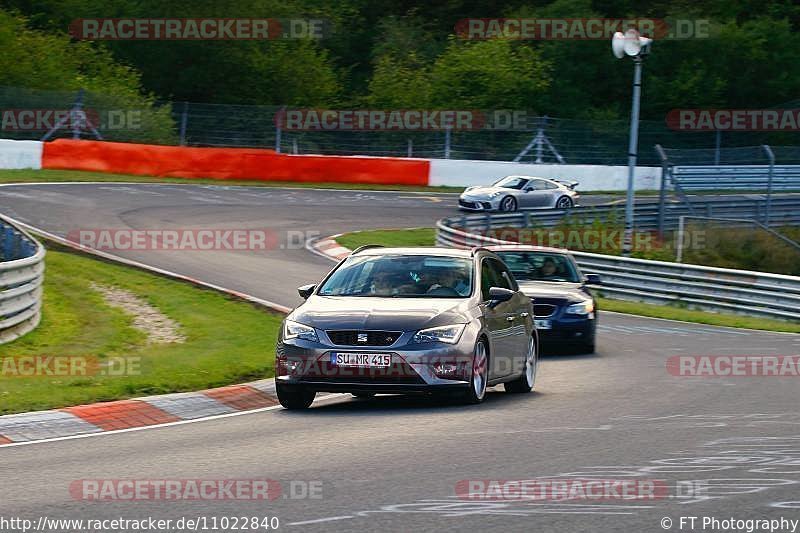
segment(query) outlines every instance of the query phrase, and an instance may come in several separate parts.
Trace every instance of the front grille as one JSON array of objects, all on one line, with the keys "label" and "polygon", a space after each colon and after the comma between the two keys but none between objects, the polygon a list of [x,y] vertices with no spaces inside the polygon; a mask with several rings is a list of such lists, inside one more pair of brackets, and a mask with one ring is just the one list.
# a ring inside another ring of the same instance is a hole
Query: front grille
[{"label": "front grille", "polygon": [[395,343],[402,333],[394,331],[377,331],[371,330],[367,331],[351,330],[335,330],[326,332],[331,341],[334,345],[345,346],[389,346]]},{"label": "front grille", "polygon": [[476,206],[475,202],[471,202],[462,200],[459,200],[459,205],[463,207],[474,209]]},{"label": "front grille", "polygon": [[534,304],[534,316],[537,318],[546,318],[551,316],[555,313],[556,309],[556,305],[546,304]]}]

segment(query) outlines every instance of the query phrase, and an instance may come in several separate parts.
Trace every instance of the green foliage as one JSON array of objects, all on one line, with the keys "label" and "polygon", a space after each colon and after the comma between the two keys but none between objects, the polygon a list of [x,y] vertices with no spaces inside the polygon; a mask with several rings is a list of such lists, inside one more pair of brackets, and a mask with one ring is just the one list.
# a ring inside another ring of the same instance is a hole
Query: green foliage
[{"label": "green foliage", "polygon": [[[139,123],[136,129],[125,129],[126,140],[139,140],[155,142],[169,142],[174,139],[173,126],[168,107],[157,108],[154,104],[155,97],[142,91],[139,74],[135,70],[116,61],[108,50],[82,42],[73,42],[64,34],[43,32],[29,29],[24,19],[0,10],[0,49],[4,50],[0,57],[0,86],[57,91],[67,91],[71,94],[82,88],[98,96],[86,101],[86,108],[99,112],[112,109],[136,111]],[[67,109],[71,102],[66,101],[49,103],[50,108]],[[8,107],[20,107],[20,101],[8,102]],[[39,103],[36,107],[46,107]]]},{"label": "green foliage", "polygon": [[[604,18],[627,19],[639,17],[709,21],[710,34],[684,39],[657,38],[646,61],[642,118],[661,121],[670,109],[692,107],[756,108],[794,101],[800,92],[800,70],[791,67],[800,61],[800,41],[796,38],[800,6],[791,0],[646,0],[634,3],[617,0],[551,0],[478,3],[465,0],[454,0],[437,4],[380,0],[343,0],[334,4],[323,0],[235,0],[224,4],[210,0],[176,0],[166,4],[159,0],[0,0],[0,4],[27,16],[29,30],[22,19],[0,15],[0,39],[5,55],[0,61],[0,83],[23,87],[73,89],[79,85],[123,95],[141,94],[140,86],[162,99],[204,102],[306,106],[353,106],[524,109],[563,118],[628,118],[631,64],[612,57],[607,40],[465,41],[454,36],[458,20],[474,17]],[[230,41],[177,42],[173,41],[68,43],[63,35],[70,22],[81,17],[268,17],[323,18],[333,23],[330,37],[320,40]]]}]

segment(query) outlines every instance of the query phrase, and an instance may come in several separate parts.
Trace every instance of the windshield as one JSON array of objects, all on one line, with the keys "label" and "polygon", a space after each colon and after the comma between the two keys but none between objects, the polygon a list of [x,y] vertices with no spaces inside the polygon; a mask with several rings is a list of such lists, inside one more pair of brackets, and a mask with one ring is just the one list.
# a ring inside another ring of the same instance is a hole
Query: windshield
[{"label": "windshield", "polygon": [[576,268],[570,257],[564,254],[544,252],[514,251],[500,251],[495,253],[504,261],[518,281],[534,281],[565,282],[578,283],[580,279]]},{"label": "windshield", "polygon": [[509,176],[511,177],[506,177],[499,180],[494,184],[495,186],[509,189],[522,190],[528,182],[528,180],[524,178]]},{"label": "windshield", "polygon": [[385,256],[352,256],[326,280],[318,292],[322,296],[404,297],[462,298],[470,296],[472,292],[472,261],[464,258],[439,256],[407,255],[387,255]]}]

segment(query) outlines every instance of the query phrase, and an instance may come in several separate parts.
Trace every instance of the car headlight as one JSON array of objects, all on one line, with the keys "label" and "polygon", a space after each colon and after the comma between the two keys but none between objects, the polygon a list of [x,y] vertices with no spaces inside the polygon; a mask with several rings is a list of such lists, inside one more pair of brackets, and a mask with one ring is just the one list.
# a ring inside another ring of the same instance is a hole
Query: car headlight
[{"label": "car headlight", "polygon": [[289,320],[285,320],[284,325],[284,339],[292,339],[297,338],[317,342],[318,338],[314,328],[300,323]]},{"label": "car headlight", "polygon": [[573,304],[567,307],[565,313],[575,315],[588,315],[594,312],[595,307],[594,305],[594,301],[590,299],[576,304]]},{"label": "car headlight", "polygon": [[457,343],[467,324],[457,324],[453,325],[443,326],[420,330],[414,336],[413,340],[415,343],[440,342],[451,344]]}]

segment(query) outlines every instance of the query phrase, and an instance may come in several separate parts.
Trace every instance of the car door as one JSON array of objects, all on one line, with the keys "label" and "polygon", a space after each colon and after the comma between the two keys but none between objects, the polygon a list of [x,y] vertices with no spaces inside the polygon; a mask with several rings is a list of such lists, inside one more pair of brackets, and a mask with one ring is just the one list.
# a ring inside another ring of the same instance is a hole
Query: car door
[{"label": "car door", "polygon": [[519,204],[525,207],[536,208],[549,206],[549,201],[550,191],[547,190],[546,186],[547,182],[540,179],[531,179],[526,186],[525,191],[520,195],[522,200]]},{"label": "car door", "polygon": [[502,263],[492,257],[487,257],[482,260],[481,267],[481,290],[486,323],[489,330],[490,340],[490,361],[489,376],[490,380],[514,374],[514,366],[518,350],[515,337],[515,324],[517,312],[515,301],[502,302],[495,304],[491,304],[489,296],[489,288],[494,287],[511,288],[509,283],[502,275]]},{"label": "car door", "polygon": [[500,275],[508,285],[510,289],[516,292],[515,296],[507,303],[511,304],[509,311],[513,315],[513,320],[509,321],[512,324],[514,333],[511,337],[513,344],[512,348],[514,356],[515,374],[520,373],[524,367],[527,356],[529,344],[529,338],[533,332],[532,313],[532,307],[531,300],[520,291],[517,283],[507,265],[501,261],[496,261],[500,270]]}]

